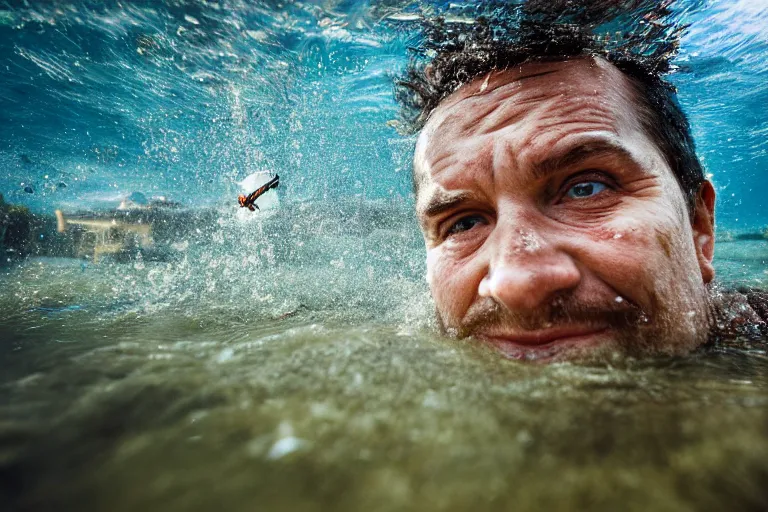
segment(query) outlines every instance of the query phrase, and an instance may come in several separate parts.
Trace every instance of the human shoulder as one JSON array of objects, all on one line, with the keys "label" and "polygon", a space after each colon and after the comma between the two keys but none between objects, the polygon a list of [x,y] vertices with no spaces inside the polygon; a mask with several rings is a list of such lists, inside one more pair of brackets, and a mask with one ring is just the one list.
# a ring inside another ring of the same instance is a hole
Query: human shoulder
[{"label": "human shoulder", "polygon": [[767,325],[768,323],[768,290],[762,289],[749,288],[743,291],[746,297],[748,302],[752,308]]},{"label": "human shoulder", "polygon": [[768,290],[746,286],[729,287],[719,284],[711,287],[710,292],[710,306],[711,324],[710,337],[708,345],[712,346],[729,347],[747,349],[768,349]]}]

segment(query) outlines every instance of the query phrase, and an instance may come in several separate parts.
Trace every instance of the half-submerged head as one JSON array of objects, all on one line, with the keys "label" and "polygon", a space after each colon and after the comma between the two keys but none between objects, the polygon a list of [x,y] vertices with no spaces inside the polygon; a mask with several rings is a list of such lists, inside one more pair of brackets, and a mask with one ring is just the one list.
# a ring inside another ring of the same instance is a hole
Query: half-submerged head
[{"label": "half-submerged head", "polygon": [[[712,279],[714,191],[697,159],[689,127],[670,86],[661,79],[675,44],[649,55],[646,34],[622,48],[612,48],[591,30],[570,21],[558,30],[556,21],[534,9],[524,14],[520,31],[506,43],[488,22],[465,37],[436,48],[429,61],[414,61],[401,85],[400,96],[416,115],[412,118],[420,132],[413,161],[417,214],[426,243],[428,279],[442,329],[459,337],[471,336],[489,342],[509,357],[533,360],[597,359],[622,355],[684,354],[706,341],[709,329],[707,285]],[[678,34],[646,11],[647,20],[673,39]],[[524,20],[533,12],[544,25]]]}]

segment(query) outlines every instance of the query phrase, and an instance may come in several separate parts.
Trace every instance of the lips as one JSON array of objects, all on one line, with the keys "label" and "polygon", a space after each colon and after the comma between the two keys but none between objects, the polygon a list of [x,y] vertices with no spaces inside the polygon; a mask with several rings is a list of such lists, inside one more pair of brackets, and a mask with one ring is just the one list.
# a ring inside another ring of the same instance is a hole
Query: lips
[{"label": "lips", "polygon": [[503,333],[478,334],[474,336],[495,347],[508,357],[515,359],[536,360],[544,360],[551,359],[570,349],[582,349],[598,344],[602,336],[608,329],[604,326],[570,326],[511,334]]}]

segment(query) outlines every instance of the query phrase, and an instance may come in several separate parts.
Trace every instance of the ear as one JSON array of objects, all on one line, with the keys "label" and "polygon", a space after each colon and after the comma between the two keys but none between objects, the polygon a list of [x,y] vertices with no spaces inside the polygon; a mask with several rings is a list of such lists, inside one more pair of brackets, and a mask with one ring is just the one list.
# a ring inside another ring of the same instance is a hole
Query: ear
[{"label": "ear", "polygon": [[693,240],[702,276],[704,283],[709,283],[714,279],[715,272],[712,262],[714,255],[714,221],[715,193],[714,188],[711,182],[705,180],[702,184],[697,195],[695,207],[692,218]]}]

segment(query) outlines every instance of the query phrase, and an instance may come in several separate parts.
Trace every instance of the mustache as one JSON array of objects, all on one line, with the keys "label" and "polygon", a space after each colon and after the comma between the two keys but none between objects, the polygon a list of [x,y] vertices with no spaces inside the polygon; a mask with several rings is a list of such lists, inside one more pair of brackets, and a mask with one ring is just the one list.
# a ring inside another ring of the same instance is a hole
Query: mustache
[{"label": "mustache", "polygon": [[477,333],[497,330],[517,332],[542,330],[569,325],[608,325],[617,328],[641,325],[649,322],[648,316],[640,307],[628,300],[604,302],[584,302],[571,297],[559,297],[533,312],[517,312],[511,311],[491,298],[486,297],[478,301],[470,307],[457,330],[456,334],[461,338],[467,337]]}]

